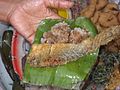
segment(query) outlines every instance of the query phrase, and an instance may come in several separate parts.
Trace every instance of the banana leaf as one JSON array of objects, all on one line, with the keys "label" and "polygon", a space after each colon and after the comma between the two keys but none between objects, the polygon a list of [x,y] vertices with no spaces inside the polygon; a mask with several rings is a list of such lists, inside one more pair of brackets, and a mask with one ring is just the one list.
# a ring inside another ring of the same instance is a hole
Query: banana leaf
[{"label": "banana leaf", "polygon": [[[40,86],[46,85],[55,86],[67,89],[74,89],[80,85],[82,84],[85,79],[89,74],[95,63],[98,55],[98,51],[94,52],[82,57],[78,60],[72,62],[66,63],[68,64],[52,67],[46,67],[36,68],[31,66],[26,62],[24,73],[23,83],[28,83],[34,85],[42,85]],[[92,22],[88,19],[84,17],[79,17],[75,20],[69,20],[71,19],[65,20],[59,20],[49,19],[43,20],[40,24],[36,33],[35,39],[33,44],[40,44],[41,42],[40,40],[44,32],[46,32],[50,30],[52,26],[56,24],[56,23],[63,22],[63,21],[69,24],[70,26],[70,28],[81,27],[81,28],[85,28],[93,35],[91,35],[92,37],[96,35],[97,34],[96,29]]]}]

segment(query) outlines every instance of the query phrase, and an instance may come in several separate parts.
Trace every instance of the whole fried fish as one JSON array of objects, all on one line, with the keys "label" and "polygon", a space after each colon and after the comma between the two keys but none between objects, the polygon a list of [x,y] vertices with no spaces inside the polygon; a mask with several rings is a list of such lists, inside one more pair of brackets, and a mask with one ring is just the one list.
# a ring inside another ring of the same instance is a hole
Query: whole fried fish
[{"label": "whole fried fish", "polygon": [[101,45],[104,45],[116,38],[120,36],[120,25],[118,26],[114,26],[105,30],[99,34],[94,37],[95,38],[91,37],[87,39],[82,41],[81,43],[77,44],[69,44],[71,43],[66,44],[62,43],[54,44],[34,44],[33,43],[32,48],[27,58],[27,62],[31,65],[29,66],[36,67],[42,67],[51,66],[62,65],[68,63],[68,62],[77,60],[81,57],[89,53],[93,52],[98,49]]}]

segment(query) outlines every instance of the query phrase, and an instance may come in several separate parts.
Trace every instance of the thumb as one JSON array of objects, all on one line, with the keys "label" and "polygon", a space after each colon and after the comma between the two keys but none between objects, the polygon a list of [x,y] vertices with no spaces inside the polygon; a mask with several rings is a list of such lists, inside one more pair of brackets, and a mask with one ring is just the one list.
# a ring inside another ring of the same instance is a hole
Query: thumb
[{"label": "thumb", "polygon": [[56,8],[67,9],[73,6],[73,2],[68,1],[64,0],[44,0],[47,7],[48,7]]}]

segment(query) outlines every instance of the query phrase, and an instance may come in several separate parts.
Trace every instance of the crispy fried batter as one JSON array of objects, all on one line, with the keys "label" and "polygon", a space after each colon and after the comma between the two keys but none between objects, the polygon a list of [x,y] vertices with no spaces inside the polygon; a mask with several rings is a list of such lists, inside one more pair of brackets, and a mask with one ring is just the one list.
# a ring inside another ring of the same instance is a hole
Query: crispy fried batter
[{"label": "crispy fried batter", "polygon": [[91,4],[96,5],[97,1],[98,0],[90,0],[90,4],[89,5]]},{"label": "crispy fried batter", "polygon": [[[80,14],[81,16],[85,16],[91,19],[91,20],[98,28],[96,28],[100,31],[105,29],[103,28],[108,28],[112,26],[119,25],[120,23],[120,16],[119,12],[120,13],[118,4],[114,3],[111,3],[107,0],[90,0],[90,4],[84,9],[82,11]],[[100,26],[101,30],[99,30],[99,26]],[[92,7],[93,6],[95,7]]]},{"label": "crispy fried batter", "polygon": [[117,4],[115,3],[111,3],[107,4],[108,5],[104,8],[104,12],[111,12],[113,14],[117,15],[119,12],[119,8]]},{"label": "crispy fried batter", "polygon": [[117,17],[119,22],[120,25],[120,11]]},{"label": "crispy fried batter", "polygon": [[89,37],[89,33],[85,30],[83,30],[80,28],[73,28],[75,29],[70,32],[69,41],[71,43],[75,43],[75,44],[79,43]]},{"label": "crispy fried batter", "polygon": [[119,66],[116,66],[114,69],[114,71],[111,76],[109,83],[106,85],[106,89],[104,90],[120,90],[116,88],[119,86],[120,88],[120,70]]},{"label": "crispy fried batter", "polygon": [[100,11],[96,11],[93,17],[91,17],[91,21],[95,24],[97,23],[100,15]]},{"label": "crispy fried batter", "polygon": [[97,0],[96,9],[97,10],[103,9],[108,3],[108,0]]},{"label": "crispy fried batter", "polygon": [[81,16],[85,16],[89,18],[93,16],[95,11],[95,5],[94,4],[90,4],[89,6],[82,10],[80,14]]},{"label": "crispy fried batter", "polygon": [[111,42],[107,44],[107,46],[105,48],[107,52],[119,53],[120,51],[120,35],[118,38]]},{"label": "crispy fried batter", "polygon": [[[77,31],[73,30],[72,32],[71,30],[70,37],[70,41],[69,39],[70,43],[74,42],[72,43],[80,43],[82,41],[82,37],[80,33],[78,32],[80,31]],[[76,38],[76,36],[77,36],[77,37]]]},{"label": "crispy fried batter", "polygon": [[100,16],[99,21],[98,21],[101,26],[105,27],[109,27],[117,25],[119,25],[119,23],[117,17],[113,14],[105,12],[104,13],[100,13]]},{"label": "crispy fried batter", "polygon": [[86,29],[76,28],[72,29],[74,30],[70,29],[70,28],[68,24],[64,22],[59,22],[61,23],[58,23],[52,27],[50,31],[43,33],[43,38],[41,40],[42,43],[54,44],[57,43],[79,43],[83,40],[89,37],[90,35],[90,34]]},{"label": "crispy fried batter", "polygon": [[102,45],[104,45],[111,41],[120,35],[120,26],[116,26],[111,28],[110,28],[106,30],[105,30],[99,34],[94,38],[89,38],[85,40],[84,40],[79,44],[51,44],[53,45],[47,44],[43,44],[35,45],[33,44],[31,52],[27,58],[27,62],[30,63],[31,66],[35,67],[39,67],[52,66],[66,64],[68,62],[72,61],[77,60],[84,55],[88,54],[89,53],[94,51]]},{"label": "crispy fried batter", "polygon": [[43,43],[55,44],[56,43],[68,43],[68,41],[69,35],[71,30],[68,24],[64,22],[57,24],[52,27],[51,30],[51,31],[43,33],[43,39],[40,41]]},{"label": "crispy fried batter", "polygon": [[[33,44],[35,45],[31,47],[33,48],[30,49],[32,49],[32,53],[29,54],[30,57],[29,58],[28,56],[29,60],[30,65],[37,65],[43,63],[38,59],[44,60],[48,58],[49,58],[50,51],[51,49],[51,45],[43,45]],[[40,52],[42,53],[39,53]]]},{"label": "crispy fried batter", "polygon": [[44,34],[43,32],[43,36],[45,39],[41,42],[44,43],[48,43],[52,44],[57,42],[56,38],[57,37],[53,35],[52,32],[45,32]]},{"label": "crispy fried batter", "polygon": [[106,7],[105,8],[105,9],[112,10],[117,10],[118,12],[118,8],[119,9],[117,4],[115,3],[108,3]]}]

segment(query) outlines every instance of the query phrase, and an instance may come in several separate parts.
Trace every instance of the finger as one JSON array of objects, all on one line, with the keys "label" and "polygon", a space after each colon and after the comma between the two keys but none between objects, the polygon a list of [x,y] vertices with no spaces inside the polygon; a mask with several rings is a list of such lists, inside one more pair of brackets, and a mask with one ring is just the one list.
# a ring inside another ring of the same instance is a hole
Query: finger
[{"label": "finger", "polygon": [[[21,35],[24,36],[25,39],[28,40],[31,43],[33,42],[34,39],[35,30],[34,30],[34,27],[32,25],[30,25],[28,23],[24,22],[21,23],[21,20],[18,19],[13,19],[11,20],[11,23],[16,30],[20,33]],[[17,20],[17,21],[16,21]],[[17,23],[16,23],[17,22]]]},{"label": "finger", "polygon": [[[32,44],[33,43],[35,36],[35,32],[32,33],[32,34],[27,37],[24,37]],[[61,17],[56,14],[52,15],[48,17],[45,18],[47,19],[61,19]]]},{"label": "finger", "polygon": [[25,39],[27,40],[32,44],[34,41],[35,33],[32,34],[28,37]]},{"label": "finger", "polygon": [[36,31],[31,29],[31,28],[24,27],[26,28],[17,27],[16,29],[25,39],[31,43],[34,41],[35,32]]},{"label": "finger", "polygon": [[34,41],[35,32],[36,31],[32,29],[35,29],[29,26],[29,27],[24,26],[24,28],[19,26],[19,27],[16,28],[21,35],[27,40],[31,43]]},{"label": "finger", "polygon": [[61,17],[54,13],[54,14],[46,17],[46,19],[61,19]]},{"label": "finger", "polygon": [[44,0],[47,7],[48,7],[56,8],[67,9],[73,6],[73,2],[68,1],[64,0]]}]

